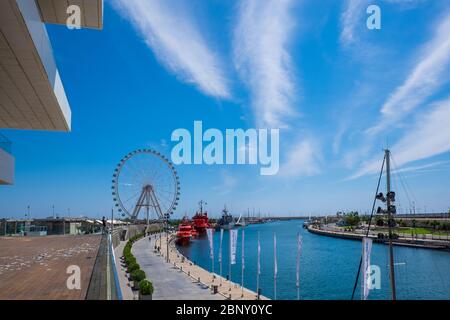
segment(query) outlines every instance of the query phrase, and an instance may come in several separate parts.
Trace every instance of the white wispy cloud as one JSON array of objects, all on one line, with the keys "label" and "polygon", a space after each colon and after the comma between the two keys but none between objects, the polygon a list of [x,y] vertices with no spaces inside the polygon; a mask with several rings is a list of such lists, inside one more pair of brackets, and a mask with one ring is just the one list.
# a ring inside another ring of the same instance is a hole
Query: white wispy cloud
[{"label": "white wispy cloud", "polygon": [[237,24],[234,30],[233,49],[235,66],[242,78],[247,84],[251,92],[251,102],[258,125],[276,128],[286,126],[286,118],[297,114],[292,106],[296,93],[296,86],[292,70],[291,58],[288,48],[291,39],[294,22],[291,11],[294,0],[269,0],[265,1],[255,0],[244,0],[239,8],[239,16]]},{"label": "white wispy cloud", "polygon": [[418,171],[427,171],[427,169],[435,169],[436,167],[444,165],[449,163],[449,161],[437,161],[435,162],[434,162],[422,165],[409,166],[404,168],[399,169],[392,171],[395,173],[415,172]]},{"label": "white wispy cloud", "polygon": [[221,180],[220,184],[212,188],[217,191],[218,195],[223,196],[227,195],[233,191],[236,187],[238,184],[238,179],[229,172],[226,170],[222,170],[221,173]]},{"label": "white wispy cloud", "polygon": [[202,93],[219,98],[230,98],[231,94],[222,64],[217,53],[211,50],[196,24],[194,19],[188,12],[187,8],[179,1],[161,0],[114,0],[113,3],[120,14],[127,18],[140,33],[146,43],[165,67],[175,74],[183,81],[194,84]]},{"label": "white wispy cloud", "polygon": [[[407,129],[405,135],[391,148],[394,159],[398,168],[408,163],[429,158],[450,151],[450,127],[447,122],[450,118],[450,97],[449,99],[432,104],[430,107],[432,111],[423,113],[412,127]],[[356,178],[379,171],[381,164],[380,156],[378,159],[367,162],[350,178]]]},{"label": "white wispy cloud", "polygon": [[349,45],[355,42],[358,38],[356,30],[357,27],[361,28],[365,28],[364,19],[368,2],[367,0],[347,0],[345,9],[341,16],[341,23],[342,25],[340,37],[341,44],[345,46]]},{"label": "white wispy cloud", "polygon": [[404,83],[393,92],[381,108],[382,120],[378,124],[366,131],[373,135],[379,133],[388,126],[403,118],[414,109],[418,107],[439,90],[450,78],[448,75],[450,63],[450,38],[449,34],[450,26],[450,11],[437,26],[433,38],[427,43],[423,47],[420,51],[421,53],[416,64],[409,74]]},{"label": "white wispy cloud", "polygon": [[322,158],[320,149],[318,143],[313,139],[306,138],[306,139],[301,140],[291,147],[290,146],[286,161],[281,164],[279,174],[282,177],[288,177],[290,178],[304,176],[312,176],[321,173],[321,166]]}]

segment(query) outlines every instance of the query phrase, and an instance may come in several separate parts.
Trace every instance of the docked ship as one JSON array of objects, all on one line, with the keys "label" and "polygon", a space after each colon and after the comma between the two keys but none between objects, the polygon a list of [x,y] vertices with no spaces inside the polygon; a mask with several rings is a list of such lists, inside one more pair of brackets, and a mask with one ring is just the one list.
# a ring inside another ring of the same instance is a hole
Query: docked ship
[{"label": "docked ship", "polygon": [[192,233],[193,229],[192,224],[188,219],[186,215],[182,220],[178,228],[177,235],[177,243],[181,245],[188,245],[192,237]]},{"label": "docked ship", "polygon": [[192,219],[193,221],[193,227],[195,232],[200,236],[206,234],[206,229],[210,227],[209,221],[208,219],[208,215],[206,211],[203,211],[203,205],[207,203],[202,200],[202,201],[199,202],[199,209],[193,217]]},{"label": "docked ship", "polygon": [[223,229],[227,230],[232,229],[235,227],[235,223],[233,218],[231,214],[229,214],[227,209],[226,207],[226,205],[222,211],[222,216],[218,221],[216,228],[217,229]]}]

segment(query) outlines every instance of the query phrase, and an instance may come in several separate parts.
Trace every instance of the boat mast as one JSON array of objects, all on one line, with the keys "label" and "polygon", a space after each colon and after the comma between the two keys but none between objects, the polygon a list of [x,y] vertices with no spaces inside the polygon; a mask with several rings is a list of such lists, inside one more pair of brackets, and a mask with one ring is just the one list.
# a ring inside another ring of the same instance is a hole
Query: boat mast
[{"label": "boat mast", "polygon": [[203,205],[206,205],[207,203],[205,201],[201,200],[199,202],[200,212],[198,213],[203,214]]},{"label": "boat mast", "polygon": [[386,202],[387,208],[388,218],[388,222],[389,238],[388,242],[389,246],[390,272],[390,279],[392,294],[392,300],[396,300],[396,286],[395,282],[394,261],[394,256],[392,242],[393,234],[392,229],[393,223],[391,202],[390,175],[390,150],[386,148],[385,152],[386,162],[386,168],[387,190]]}]

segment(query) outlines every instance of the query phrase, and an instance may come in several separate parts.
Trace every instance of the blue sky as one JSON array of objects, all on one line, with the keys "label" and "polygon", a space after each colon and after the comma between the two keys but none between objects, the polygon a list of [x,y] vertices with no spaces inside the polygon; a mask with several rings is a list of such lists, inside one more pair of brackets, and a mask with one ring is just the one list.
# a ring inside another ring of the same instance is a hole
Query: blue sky
[{"label": "blue sky", "polygon": [[[450,125],[450,7],[447,1],[420,0],[336,1],[294,0],[189,1],[136,1],[114,0],[104,2],[104,30],[69,30],[62,26],[47,26],[57,63],[72,110],[72,133],[6,130],[2,131],[13,143],[13,152],[16,159],[15,185],[2,187],[0,193],[0,216],[22,217],[30,204],[32,216],[50,216],[53,204],[58,215],[66,215],[69,207],[72,215],[100,216],[108,214],[112,205],[111,177],[116,164],[127,153],[137,148],[152,147],[169,156],[173,144],[170,140],[171,132],[178,128],[192,129],[194,120],[202,120],[204,128],[280,128],[280,173],[275,176],[260,176],[258,166],[178,165],[181,184],[180,206],[175,215],[192,214],[201,198],[205,200],[212,215],[218,215],[225,202],[236,215],[247,210],[282,215],[301,214],[330,214],[340,210],[369,211],[385,145],[390,145],[398,172],[394,175],[394,186],[399,196],[400,212],[407,211],[414,200],[418,210],[446,211],[450,206]],[[369,30],[366,26],[368,4],[378,4],[381,9],[381,30]]]}]

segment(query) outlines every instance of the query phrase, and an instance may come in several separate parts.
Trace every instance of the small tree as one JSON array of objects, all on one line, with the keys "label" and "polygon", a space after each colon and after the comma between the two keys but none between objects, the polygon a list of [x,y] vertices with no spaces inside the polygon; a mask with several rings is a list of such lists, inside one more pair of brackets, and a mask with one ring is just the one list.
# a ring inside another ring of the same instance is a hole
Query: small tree
[{"label": "small tree", "polygon": [[151,282],[145,279],[139,282],[139,291],[141,295],[152,295],[154,291],[154,288]]},{"label": "small tree", "polygon": [[131,275],[132,280],[138,283],[146,278],[145,272],[142,270],[139,269],[132,272]]}]

